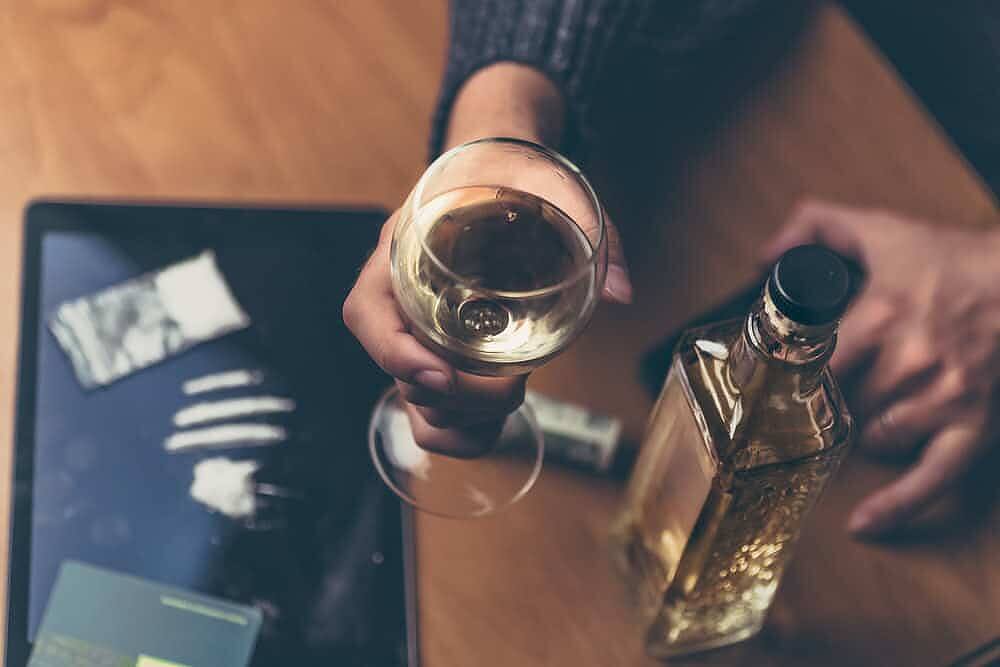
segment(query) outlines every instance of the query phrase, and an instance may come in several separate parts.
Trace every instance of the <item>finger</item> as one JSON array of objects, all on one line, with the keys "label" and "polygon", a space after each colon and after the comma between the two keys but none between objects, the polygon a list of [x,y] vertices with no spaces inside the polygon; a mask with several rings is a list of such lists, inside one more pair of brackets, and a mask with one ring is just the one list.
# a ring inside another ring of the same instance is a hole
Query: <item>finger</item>
[{"label": "finger", "polygon": [[856,302],[850,309],[842,321],[837,338],[837,347],[831,362],[831,369],[840,377],[846,376],[873,353],[882,343],[889,328],[896,315],[896,309],[893,302],[867,289],[858,297]]},{"label": "finger", "polygon": [[403,399],[407,402],[416,406],[433,407],[440,406],[448,401],[450,394],[437,392],[421,385],[408,383],[401,380],[396,380],[396,385]]},{"label": "finger", "polygon": [[626,304],[631,303],[633,296],[633,290],[622,243],[618,229],[609,216],[605,212],[606,230],[608,249],[608,264],[603,293],[603,297],[608,301]]},{"label": "finger", "polygon": [[488,453],[495,444],[502,430],[503,420],[489,422],[466,428],[439,428],[428,424],[415,406],[407,404],[406,410],[409,417],[414,438],[418,445],[432,452],[459,458],[474,458]]},{"label": "finger", "polygon": [[463,374],[459,374],[458,388],[453,395],[431,406],[423,406],[417,409],[428,424],[439,428],[466,427],[503,419],[520,406],[524,399],[525,385],[525,377],[505,378],[485,378]]},{"label": "finger", "polygon": [[524,400],[526,376],[503,378],[487,378],[458,372],[452,391],[445,393],[435,391],[424,386],[397,380],[396,384],[403,398],[408,402],[418,406],[438,408],[449,412],[464,411],[496,417],[505,415],[517,409]]},{"label": "finger", "polygon": [[874,419],[869,420],[861,436],[861,445],[868,451],[884,456],[899,456],[912,453],[915,447],[949,423],[953,422],[963,408],[966,400],[960,379],[956,374],[950,373],[941,376],[923,391],[904,398],[885,409]]},{"label": "finger", "polygon": [[470,410],[417,406],[417,411],[430,426],[443,429],[464,429],[505,420],[507,413],[500,414]]},{"label": "finger", "polygon": [[514,411],[522,404],[524,399],[527,375],[507,377],[486,377],[460,372],[456,374],[455,392],[457,408],[476,409],[483,412],[492,412],[498,415],[504,415]]},{"label": "finger", "polygon": [[[421,345],[408,331],[400,316],[392,293],[389,265],[389,246],[392,232],[384,230],[379,244],[360,274],[343,307],[343,318],[346,325],[357,338],[370,356],[386,373],[411,384],[419,384],[431,390],[446,393],[451,392],[454,382],[454,372],[448,364]],[[392,218],[386,226],[391,230]]]},{"label": "finger", "polygon": [[948,489],[970,465],[982,443],[978,420],[967,420],[948,427],[939,432],[925,450],[919,461],[899,479],[864,499],[853,512],[848,523],[848,530],[855,534],[870,536],[884,533],[898,526],[915,515],[931,501]]},{"label": "finger", "polygon": [[765,245],[762,258],[766,265],[771,265],[787,250],[800,245],[817,243],[822,244],[839,253],[864,264],[865,260],[862,241],[863,225],[861,221],[866,215],[863,210],[826,201],[814,199],[808,199],[797,204],[784,228],[770,241]]},{"label": "finger", "polygon": [[[894,337],[890,344],[883,344],[871,367],[860,384],[857,394],[857,405],[862,419],[879,412],[894,401],[920,390],[933,380],[939,371],[942,360],[930,339],[918,332],[909,335]],[[905,330],[905,324],[899,328]]]}]

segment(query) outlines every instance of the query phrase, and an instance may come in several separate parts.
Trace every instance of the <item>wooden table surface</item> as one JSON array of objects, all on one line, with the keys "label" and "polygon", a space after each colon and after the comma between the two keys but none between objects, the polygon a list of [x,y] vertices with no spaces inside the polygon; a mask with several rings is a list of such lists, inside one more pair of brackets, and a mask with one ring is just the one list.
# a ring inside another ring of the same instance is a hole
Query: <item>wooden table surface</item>
[{"label": "wooden table surface", "polygon": [[[93,0],[38,0],[8,4],[0,22],[0,258],[9,269],[0,290],[0,438],[10,444],[14,394],[21,214],[26,201],[42,194],[243,201],[398,204],[422,169],[426,133],[444,55],[447,16],[443,0],[339,0],[176,2]],[[753,275],[753,251],[777,226],[797,198],[808,193],[900,210],[951,223],[984,224],[997,216],[994,201],[864,38],[837,8],[824,7],[783,68],[742,103],[731,122],[691,156],[674,185],[638,204],[609,184],[607,205],[625,228],[642,216],[647,231],[626,239],[637,282],[637,303],[630,308],[606,307],[576,346],[533,377],[533,386],[625,418],[627,440],[638,440],[650,401],[636,381],[638,356],[663,334]],[[499,517],[473,522],[418,518],[419,586],[423,656],[430,667],[525,665],[619,666],[648,664],[621,587],[607,563],[604,534],[620,500],[621,483],[550,466],[529,498]],[[706,656],[693,665],[942,665],[1000,631],[1000,514],[953,522],[892,544],[872,545],[851,541],[841,529],[851,503],[896,472],[858,460],[850,461],[815,513],[762,636],[738,648]],[[8,486],[0,492],[0,534],[7,535]],[[9,482],[9,445],[0,459],[0,479]],[[614,169],[597,165],[598,183]]]}]

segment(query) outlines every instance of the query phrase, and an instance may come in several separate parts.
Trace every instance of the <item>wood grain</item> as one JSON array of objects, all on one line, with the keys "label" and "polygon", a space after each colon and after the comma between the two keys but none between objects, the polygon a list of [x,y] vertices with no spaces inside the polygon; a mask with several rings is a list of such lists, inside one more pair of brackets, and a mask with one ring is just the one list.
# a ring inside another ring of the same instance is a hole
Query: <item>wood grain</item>
[{"label": "wood grain", "polygon": [[[293,3],[241,0],[201,3],[142,0],[37,0],[8,4],[0,25],[0,250],[8,278],[0,289],[0,397],[1,479],[9,480],[22,208],[41,194],[216,200],[398,204],[423,167],[425,137],[444,55],[446,25],[444,0],[299,0]],[[679,180],[636,207],[613,182],[614,165],[594,165],[612,211],[626,227],[648,213],[649,237],[626,239],[638,286],[633,308],[605,308],[574,349],[535,375],[533,386],[624,417],[629,440],[638,440],[651,401],[635,381],[639,355],[666,332],[752,275],[754,248],[778,226],[796,198],[808,193],[901,210],[949,223],[980,223],[996,216],[994,201],[853,25],[837,9],[825,8],[785,67],[744,102],[732,122],[687,161]],[[640,634],[606,558],[605,532],[619,501],[620,483],[550,466],[532,495],[503,515],[474,523],[419,518],[421,636],[426,664],[436,667],[479,665],[645,665]],[[894,473],[859,460],[850,463],[814,516],[763,637],[734,650],[709,656],[697,664],[756,665],[941,665],[1000,630],[997,517],[903,544],[872,546],[849,541],[840,527],[853,501]],[[8,492],[0,493],[0,530],[6,536]]]},{"label": "wood grain", "polygon": [[11,443],[18,322],[22,210],[31,199],[42,195],[220,201],[398,205],[422,170],[426,154],[426,133],[445,54],[446,5],[439,1],[300,0],[288,3],[265,0],[215,0],[205,3],[182,0],[33,0],[6,4],[0,18],[0,188],[0,265],[6,268],[0,291],[0,474],[0,561],[6,574]]}]

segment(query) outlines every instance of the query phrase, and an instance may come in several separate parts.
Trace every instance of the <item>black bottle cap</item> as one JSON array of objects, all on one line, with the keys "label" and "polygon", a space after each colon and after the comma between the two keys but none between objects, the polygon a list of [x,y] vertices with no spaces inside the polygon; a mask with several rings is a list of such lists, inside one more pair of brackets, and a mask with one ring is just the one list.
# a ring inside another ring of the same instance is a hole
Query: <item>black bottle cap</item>
[{"label": "black bottle cap", "polygon": [[774,266],[768,281],[768,294],[779,311],[791,320],[804,325],[822,325],[837,321],[844,313],[852,295],[851,277],[847,263],[837,254],[822,245],[803,245],[791,249],[784,253]]}]

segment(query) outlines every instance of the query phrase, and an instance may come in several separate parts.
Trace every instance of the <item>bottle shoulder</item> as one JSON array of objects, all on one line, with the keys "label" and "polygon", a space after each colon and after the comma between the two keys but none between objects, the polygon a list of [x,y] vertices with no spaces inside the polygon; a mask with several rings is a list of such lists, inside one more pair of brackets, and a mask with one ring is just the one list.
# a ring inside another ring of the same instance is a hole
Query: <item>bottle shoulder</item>
[{"label": "bottle shoulder", "polygon": [[673,363],[676,380],[683,383],[692,410],[705,426],[704,430],[719,460],[735,470],[746,470],[831,452],[849,444],[852,431],[852,421],[834,375],[826,368],[806,386],[790,364],[759,358],[754,360],[754,371],[751,378],[741,383],[734,382],[732,370],[734,342],[742,335],[744,320],[735,319],[692,329],[683,335],[676,350]]}]

